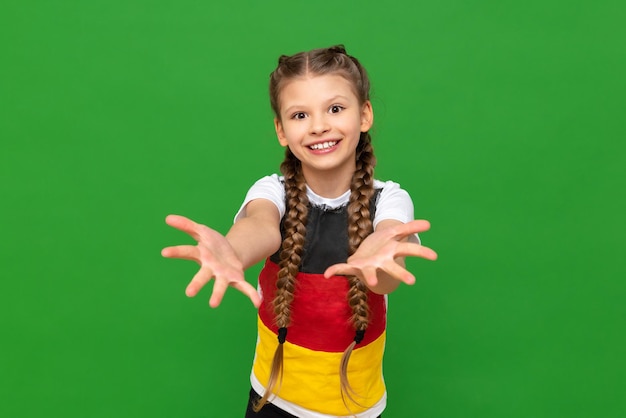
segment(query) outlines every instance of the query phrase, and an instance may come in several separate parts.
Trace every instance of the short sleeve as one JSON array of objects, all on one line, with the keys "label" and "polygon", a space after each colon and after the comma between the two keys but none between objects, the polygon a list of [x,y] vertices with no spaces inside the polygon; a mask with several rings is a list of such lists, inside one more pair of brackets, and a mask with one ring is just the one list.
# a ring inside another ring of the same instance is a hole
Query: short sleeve
[{"label": "short sleeve", "polygon": [[285,211],[285,197],[284,186],[279,176],[275,174],[264,177],[260,179],[249,189],[243,202],[236,214],[234,218],[234,222],[241,218],[245,217],[245,212],[247,204],[251,201],[257,199],[265,199],[270,201],[275,204],[278,209],[281,219],[284,215]]},{"label": "short sleeve", "polygon": [[[373,223],[374,229],[381,220],[396,220],[403,223],[407,223],[414,220],[414,209],[413,202],[409,194],[396,183],[391,181],[384,182],[376,181],[375,188],[382,188],[376,206],[376,210]],[[416,234],[408,238],[410,242],[420,243],[420,237]]]}]

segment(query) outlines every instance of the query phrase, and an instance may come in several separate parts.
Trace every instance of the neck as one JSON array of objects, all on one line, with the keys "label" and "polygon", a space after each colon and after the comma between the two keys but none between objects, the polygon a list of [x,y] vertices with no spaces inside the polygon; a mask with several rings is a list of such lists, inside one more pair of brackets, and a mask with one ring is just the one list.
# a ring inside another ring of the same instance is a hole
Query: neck
[{"label": "neck", "polygon": [[308,187],[316,194],[322,197],[333,199],[340,196],[349,190],[354,172],[354,168],[338,172],[334,170],[328,171],[318,171],[308,170],[303,166],[303,174]]}]

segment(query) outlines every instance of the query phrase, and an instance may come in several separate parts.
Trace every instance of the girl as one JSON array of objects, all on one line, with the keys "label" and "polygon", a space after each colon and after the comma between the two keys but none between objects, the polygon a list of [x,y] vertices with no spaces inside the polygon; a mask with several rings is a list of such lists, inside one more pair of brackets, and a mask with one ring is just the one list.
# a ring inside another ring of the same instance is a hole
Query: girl
[{"label": "girl", "polygon": [[[369,130],[373,122],[373,110],[369,98],[369,82],[366,72],[357,59],[347,54],[342,45],[281,57],[270,77],[270,98],[277,138],[287,152],[281,167],[282,176],[274,175],[260,179],[249,191],[226,236],[181,216],[169,215],[166,223],[191,235],[198,244],[165,248],[162,253],[165,257],[190,259],[199,263],[200,268],[186,289],[187,296],[194,296],[211,279],[215,280],[209,304],[218,307],[228,286],[232,286],[247,295],[258,309],[258,339],[251,377],[252,388],[246,417],[333,417],[342,416],[379,417],[386,405],[386,393],[382,373],[386,320],[386,296],[402,282],[412,285],[416,278],[404,268],[404,256],[414,256],[434,260],[438,257],[433,250],[420,245],[416,234],[430,229],[428,221],[413,221],[413,205],[407,193],[394,183],[375,180],[373,174],[375,162]],[[259,278],[258,291],[244,280],[244,270],[262,260],[266,260]]]}]

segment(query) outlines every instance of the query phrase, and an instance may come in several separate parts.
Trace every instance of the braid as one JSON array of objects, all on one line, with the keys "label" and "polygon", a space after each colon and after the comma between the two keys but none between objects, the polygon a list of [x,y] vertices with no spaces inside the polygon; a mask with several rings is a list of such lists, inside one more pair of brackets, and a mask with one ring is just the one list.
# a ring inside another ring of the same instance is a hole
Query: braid
[{"label": "braid", "polygon": [[295,156],[287,147],[285,160],[280,167],[285,179],[286,203],[287,211],[284,222],[285,230],[285,236],[282,246],[280,269],[278,276],[276,297],[273,301],[277,327],[288,327],[290,318],[290,304],[293,299],[293,294],[295,278],[298,272],[304,247],[308,210],[308,198],[306,192],[306,184],[302,173],[300,161]]},{"label": "braid", "polygon": [[356,152],[356,167],[355,172],[352,178],[350,201],[348,208],[349,224],[348,232],[349,240],[349,253],[352,254],[356,251],[363,240],[373,232],[370,210],[371,199],[374,193],[374,182],[373,173],[376,162],[373,152],[369,133],[362,133]]},{"label": "braid", "polygon": [[304,246],[308,209],[308,198],[306,194],[306,184],[302,172],[300,162],[287,147],[285,159],[281,165],[281,170],[285,179],[286,203],[287,210],[284,220],[285,236],[282,246],[275,296],[273,302],[275,322],[279,329],[279,342],[272,362],[270,375],[265,392],[254,408],[257,413],[268,400],[269,396],[274,392],[274,388],[282,382],[283,366],[283,345],[288,327],[290,323],[291,309],[291,304],[294,298],[295,280],[298,273]]},{"label": "braid", "polygon": [[[348,224],[349,254],[353,254],[365,238],[373,232],[370,208],[371,199],[374,193],[373,180],[373,170],[375,163],[371,141],[368,133],[362,133],[361,139],[357,148],[356,169],[352,179],[350,200],[348,208]],[[352,320],[356,330],[366,329],[369,319],[367,308],[366,286],[355,277],[351,275],[350,280],[351,288],[348,295],[349,303],[353,311]]]},{"label": "braid", "polygon": [[[350,201],[348,207],[348,225],[349,254],[353,254],[366,237],[373,232],[373,227],[370,210],[371,199],[374,193],[373,179],[373,172],[375,164],[375,159],[369,133],[362,133],[357,149],[356,160],[356,169],[352,179]],[[347,298],[352,311],[351,319],[357,332],[355,339],[344,352],[340,364],[340,378],[342,397],[347,407],[346,397],[353,402],[358,404],[353,398],[354,392],[349,384],[347,376],[347,366],[352,352],[356,344],[360,342],[369,322],[369,310],[367,300],[367,287],[361,280],[354,276],[347,276],[350,286]]]}]

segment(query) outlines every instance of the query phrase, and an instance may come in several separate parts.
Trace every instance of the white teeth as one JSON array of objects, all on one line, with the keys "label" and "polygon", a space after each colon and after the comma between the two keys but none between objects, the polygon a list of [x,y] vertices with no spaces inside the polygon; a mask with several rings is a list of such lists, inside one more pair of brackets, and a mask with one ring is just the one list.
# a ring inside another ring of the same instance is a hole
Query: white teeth
[{"label": "white teeth", "polygon": [[312,148],[310,149],[315,150],[327,149],[337,144],[337,141],[327,141],[329,142],[320,143],[312,145],[308,148]]}]

